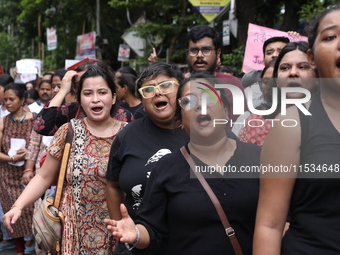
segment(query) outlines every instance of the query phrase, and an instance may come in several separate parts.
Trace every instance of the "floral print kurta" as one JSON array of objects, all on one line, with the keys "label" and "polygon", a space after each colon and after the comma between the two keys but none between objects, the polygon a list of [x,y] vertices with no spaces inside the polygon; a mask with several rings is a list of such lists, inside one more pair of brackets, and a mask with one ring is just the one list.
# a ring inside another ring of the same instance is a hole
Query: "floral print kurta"
[{"label": "floral print kurta", "polygon": [[[63,231],[62,248],[62,254],[67,254],[71,255],[78,254],[95,254],[97,255],[112,254],[115,247],[115,243],[111,234],[107,229],[103,220],[109,217],[105,194],[106,186],[106,173],[109,154],[114,137],[101,138],[92,135],[87,128],[83,120],[74,120],[74,138],[67,170],[66,179],[63,189],[63,193],[61,203],[61,210],[64,214],[65,218],[65,223]],[[61,160],[68,128],[68,124],[64,124],[57,132],[51,144],[48,148],[48,152],[54,157]],[[75,148],[75,140],[80,138],[76,135],[80,129],[85,133],[85,140],[79,143],[83,143],[84,153],[77,153]],[[75,161],[80,161],[81,168],[80,172],[74,168]],[[74,175],[79,175],[79,186],[74,180]]]}]

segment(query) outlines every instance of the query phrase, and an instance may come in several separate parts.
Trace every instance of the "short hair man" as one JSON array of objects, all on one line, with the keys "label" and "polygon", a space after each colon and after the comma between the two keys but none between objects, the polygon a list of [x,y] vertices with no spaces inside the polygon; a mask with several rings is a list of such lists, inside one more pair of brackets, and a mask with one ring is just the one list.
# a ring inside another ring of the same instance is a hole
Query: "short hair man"
[{"label": "short hair man", "polygon": [[194,71],[206,71],[213,75],[214,75],[217,68],[217,62],[220,57],[221,53],[221,45],[220,38],[218,34],[214,29],[207,25],[197,25],[192,28],[186,37],[187,60],[190,73]]},{"label": "short hair man", "polygon": [[[236,86],[241,90],[244,95],[244,89],[239,79],[233,76],[217,72],[216,71],[220,57],[221,53],[221,40],[219,35],[216,30],[207,25],[197,25],[192,27],[190,31],[186,37],[186,44],[187,60],[189,71],[188,75],[184,75],[187,77],[193,72],[205,71],[209,73],[223,82],[227,82]],[[231,93],[229,90],[225,90],[230,104],[229,115],[228,117],[234,122],[236,121],[239,115],[233,115],[233,98]],[[148,60],[150,64],[155,61],[157,61],[157,55],[155,49],[153,49],[153,53],[151,53]],[[247,104],[244,96],[244,111],[248,110]]]},{"label": "short hair man", "polygon": [[28,106],[31,112],[34,112],[39,113],[40,111],[43,107],[52,97],[52,92],[53,94],[51,81],[47,80],[41,80],[38,86],[38,92],[39,98],[33,103],[29,105]]},{"label": "short hair man", "polygon": [[284,46],[290,42],[289,38],[283,36],[281,37],[272,37],[268,39],[264,42],[263,47],[264,64],[265,66],[273,59],[277,58],[280,52]]},{"label": "short hair man", "polygon": [[[186,38],[187,60],[189,72],[195,72],[204,71],[209,73],[223,82],[227,82],[236,86],[244,93],[244,89],[240,81],[236,77],[229,75],[221,73],[216,72],[217,64],[221,54],[221,40],[219,35],[216,30],[207,25],[199,25],[192,27]],[[226,90],[227,95],[231,106],[229,110],[229,118],[235,122],[238,116],[239,115],[233,115],[233,98],[231,92],[228,90]],[[244,96],[244,108],[246,112],[248,109],[245,98]]]}]

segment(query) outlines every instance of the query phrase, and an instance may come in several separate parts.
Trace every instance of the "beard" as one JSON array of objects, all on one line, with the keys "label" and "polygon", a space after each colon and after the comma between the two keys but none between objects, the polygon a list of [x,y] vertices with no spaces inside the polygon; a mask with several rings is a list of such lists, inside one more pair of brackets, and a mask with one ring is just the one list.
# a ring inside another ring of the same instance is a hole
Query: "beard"
[{"label": "beard", "polygon": [[[209,67],[207,62],[202,59],[199,59],[195,61],[193,65],[192,66],[187,58],[188,68],[188,69],[190,73],[201,72],[207,72],[212,75],[214,75],[215,72],[217,67],[217,58],[215,58],[215,60],[211,66]],[[198,63],[203,63],[207,65],[208,69],[204,70],[200,70],[202,69],[196,70],[194,67],[194,65]]]}]

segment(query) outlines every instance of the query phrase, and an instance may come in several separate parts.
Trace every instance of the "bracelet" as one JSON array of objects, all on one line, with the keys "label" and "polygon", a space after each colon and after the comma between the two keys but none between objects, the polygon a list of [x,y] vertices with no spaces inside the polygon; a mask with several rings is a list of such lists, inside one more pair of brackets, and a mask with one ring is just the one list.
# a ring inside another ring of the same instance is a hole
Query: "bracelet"
[{"label": "bracelet", "polygon": [[125,243],[126,248],[130,251],[137,245],[140,240],[141,236],[139,229],[135,226],[135,229],[137,234],[137,238],[135,243],[130,247],[131,246],[127,243]]},{"label": "bracelet", "polygon": [[13,206],[9,209],[13,209],[15,207],[19,209],[21,212],[22,210],[22,209],[16,205],[11,205]]},{"label": "bracelet", "polygon": [[16,163],[15,158],[14,160],[14,156],[9,157],[11,158],[11,162]]},{"label": "bracelet", "polygon": [[34,172],[34,169],[26,169],[22,172],[24,173],[29,172],[31,171]]}]

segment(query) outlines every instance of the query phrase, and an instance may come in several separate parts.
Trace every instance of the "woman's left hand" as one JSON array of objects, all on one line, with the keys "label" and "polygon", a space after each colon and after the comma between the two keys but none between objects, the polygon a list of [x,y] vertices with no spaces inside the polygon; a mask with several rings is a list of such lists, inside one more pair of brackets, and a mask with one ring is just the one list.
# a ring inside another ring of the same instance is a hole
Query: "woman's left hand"
[{"label": "woman's left hand", "polygon": [[124,204],[121,204],[120,207],[122,218],[120,221],[111,220],[109,219],[105,219],[104,221],[107,225],[107,229],[116,237],[120,239],[121,242],[129,243],[132,244],[136,242],[137,236],[134,222],[129,215],[126,208]]}]

